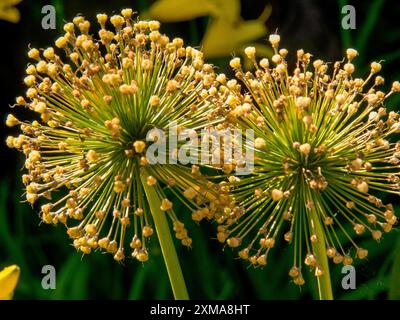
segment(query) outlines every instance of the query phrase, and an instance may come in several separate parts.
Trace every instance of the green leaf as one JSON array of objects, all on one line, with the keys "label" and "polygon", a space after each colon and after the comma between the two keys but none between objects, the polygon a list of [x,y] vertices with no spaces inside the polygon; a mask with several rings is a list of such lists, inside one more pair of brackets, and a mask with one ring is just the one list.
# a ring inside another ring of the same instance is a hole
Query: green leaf
[{"label": "green leaf", "polygon": [[149,266],[143,266],[137,270],[134,277],[128,297],[129,300],[135,300],[139,299],[144,296],[143,295],[144,289],[144,285],[147,275],[149,272]]},{"label": "green leaf", "polygon": [[400,238],[399,240],[398,238],[396,247],[394,251],[395,251],[395,256],[390,276],[389,288],[388,297],[391,300],[400,300]]},{"label": "green leaf", "polygon": [[[356,41],[356,45],[357,49],[360,53],[360,56],[364,55],[367,45],[370,40],[371,34],[375,27],[381,12],[385,0],[374,0],[371,4],[368,10],[368,14],[362,26],[360,31],[358,32],[358,36]],[[360,58],[361,62],[363,60],[361,56]]]}]

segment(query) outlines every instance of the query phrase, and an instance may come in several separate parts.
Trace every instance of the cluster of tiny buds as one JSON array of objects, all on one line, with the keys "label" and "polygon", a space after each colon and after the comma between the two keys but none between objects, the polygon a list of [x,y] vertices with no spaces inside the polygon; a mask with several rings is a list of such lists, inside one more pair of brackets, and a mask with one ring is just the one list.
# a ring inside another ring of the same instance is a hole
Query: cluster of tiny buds
[{"label": "cluster of tiny buds", "polygon": [[[222,96],[229,111],[225,122],[234,127],[249,128],[254,130],[256,137],[249,145],[255,151],[255,166],[251,176],[245,177],[228,176],[228,182],[220,182],[220,191],[232,196],[213,217],[219,224],[216,239],[232,248],[241,248],[239,256],[254,266],[266,266],[268,251],[274,247],[278,232],[287,220],[291,228],[282,235],[286,243],[294,243],[294,250],[298,251],[297,257],[302,256],[304,241],[308,243],[308,252],[302,262],[297,260],[289,273],[295,284],[302,285],[304,281],[301,270],[303,264],[311,268],[317,277],[325,274],[315,254],[309,249],[321,241],[312,229],[300,240],[293,233],[304,228],[299,224],[298,207],[304,206],[305,210],[316,211],[330,236],[327,241],[327,255],[336,264],[351,265],[354,257],[365,260],[369,251],[356,245],[351,234],[345,231],[345,235],[354,244],[355,252],[353,256],[344,250],[339,242],[331,240],[336,226],[344,231],[342,219],[351,224],[355,235],[369,232],[374,240],[380,241],[383,232],[389,232],[398,221],[391,204],[384,205],[380,199],[370,194],[371,190],[376,190],[399,194],[400,186],[397,170],[400,162],[399,143],[392,143],[388,138],[391,134],[400,132],[400,119],[396,111],[387,112],[384,103],[389,96],[400,91],[400,81],[393,82],[388,94],[377,89],[386,83],[384,78],[378,74],[382,67],[381,62],[372,62],[367,79],[353,77],[355,70],[353,60],[359,55],[355,49],[347,49],[345,60],[331,64],[318,59],[312,61],[312,54],[297,50],[297,63],[291,75],[286,60],[289,50],[279,49],[280,35],[272,34],[268,39],[275,53],[270,59],[264,58],[258,61],[256,47],[248,47],[244,49],[245,56],[254,64],[255,72],[243,71],[241,58],[235,57],[229,62],[237,79],[226,81],[229,92]],[[329,204],[337,208],[338,214],[329,214]],[[310,200],[308,195],[319,194],[316,202]],[[265,213],[267,207],[271,209],[270,215]],[[245,85],[247,93],[241,88],[241,84]],[[333,73],[327,72],[333,65]],[[366,85],[372,82],[369,89]]]},{"label": "cluster of tiny buds", "polygon": [[[329,64],[319,59],[312,61],[312,54],[297,50],[297,62],[293,73],[289,74],[286,59],[289,50],[279,48],[280,36],[274,33],[268,38],[274,52],[270,60],[266,58],[257,61],[256,47],[248,47],[243,51],[255,68],[255,72],[244,72],[240,57],[229,61],[237,79],[229,79],[223,74],[216,75],[211,65],[204,63],[202,52],[191,47],[185,47],[182,38],[171,39],[159,32],[159,21],[134,21],[132,9],[124,9],[119,16],[96,15],[100,28],[98,42],[89,33],[90,23],[81,16],[64,25],[65,34],[55,41],[55,47],[63,49],[70,63],[64,63],[51,46],[43,51],[31,48],[27,55],[36,62],[27,67],[24,81],[28,88],[26,97],[18,97],[15,102],[39,114],[41,121],[23,122],[10,113],[5,121],[8,127],[20,126],[22,135],[6,138],[7,147],[20,149],[26,156],[25,167],[29,172],[21,177],[26,187],[26,200],[33,205],[41,197],[51,200],[51,192],[67,186],[69,193],[61,199],[41,206],[42,221],[49,224],[64,223],[75,248],[85,254],[98,249],[112,254],[117,262],[125,259],[125,237],[129,227],[134,230],[130,243],[132,257],[144,263],[149,257],[147,241],[154,234],[145,193],[136,183],[150,167],[146,152],[150,146],[143,132],[157,125],[164,127],[167,120],[183,119],[196,127],[217,121],[216,129],[221,130],[239,125],[252,128],[258,134],[251,146],[255,152],[255,168],[249,177],[240,178],[230,175],[233,170],[244,166],[245,160],[224,159],[223,150],[212,150],[212,155],[218,155],[225,163],[216,165],[229,176],[228,181],[208,185],[208,190],[216,190],[217,196],[198,187],[195,183],[201,174],[198,166],[192,166],[190,179],[177,169],[169,174],[184,182],[182,189],[185,200],[192,204],[192,219],[197,222],[214,219],[218,224],[217,239],[233,248],[241,248],[238,256],[254,266],[266,267],[268,252],[275,247],[278,231],[287,222],[291,228],[282,236],[287,243],[295,242],[295,251],[304,247],[293,234],[299,227],[296,208],[302,206],[308,213],[316,209],[328,231],[336,224],[342,227],[337,217],[324,211],[325,203],[337,198],[337,208],[352,225],[356,236],[368,232],[379,242],[383,232],[389,232],[397,222],[393,206],[370,194],[372,189],[400,193],[400,180],[397,172],[374,174],[380,163],[398,168],[400,161],[400,144],[390,143],[388,135],[400,132],[400,119],[396,112],[387,112],[382,103],[393,93],[400,92],[400,82],[394,82],[388,94],[377,89],[386,81],[378,74],[383,66],[378,62],[371,62],[368,79],[353,78],[355,67],[352,62],[359,53],[353,49],[346,50],[347,61],[333,63],[333,74],[328,74]],[[166,177],[165,172],[152,169],[151,174],[145,175],[145,184],[155,190],[161,200],[159,209],[172,218],[175,235],[184,246],[191,247],[192,241],[184,224],[175,217],[172,203],[161,190],[160,182],[172,188],[176,181]],[[315,254],[309,250],[303,260],[295,262],[288,274],[296,285],[304,285],[301,263],[312,269],[317,277],[324,273]],[[327,255],[335,264],[351,265],[354,258],[328,240]],[[305,237],[306,244],[317,245],[320,240],[312,229]],[[355,245],[357,258],[365,260],[369,251]],[[327,195],[326,200],[316,203],[305,193]],[[114,26],[114,32],[105,28],[109,21]],[[267,207],[274,211],[269,217],[264,214]],[[375,83],[366,91],[366,85],[372,78]],[[79,225],[71,227],[69,220],[77,220]],[[251,232],[256,235],[246,244]],[[385,187],[377,177],[389,183]],[[108,233],[101,232],[109,225]],[[350,126],[345,126],[356,115]],[[155,79],[153,74],[163,74]]]},{"label": "cluster of tiny buds", "polygon": [[[215,75],[212,65],[204,63],[202,52],[192,47],[185,47],[181,38],[171,39],[159,31],[160,25],[158,21],[139,21],[134,19],[134,11],[125,8],[121,13],[110,17],[105,14],[98,14],[97,18],[100,28],[97,41],[90,33],[91,23],[80,15],[64,25],[65,34],[55,41],[55,47],[64,51],[60,56],[52,46],[42,50],[30,48],[28,55],[34,62],[27,67],[24,82],[28,88],[25,97],[17,97],[16,104],[27,108],[39,114],[40,120],[31,122],[21,121],[11,114],[6,118],[6,125],[10,127],[19,126],[22,132],[19,136],[6,138],[7,147],[20,149],[26,156],[25,167],[29,172],[21,177],[26,187],[26,200],[33,206],[41,198],[51,199],[52,192],[65,187],[70,190],[66,196],[41,206],[41,217],[45,223],[54,224],[61,223],[65,225],[76,249],[86,254],[99,249],[112,254],[117,262],[125,258],[124,247],[128,231],[134,228],[134,234],[130,243],[133,257],[142,262],[148,260],[148,248],[146,243],[153,233],[151,214],[146,211],[146,196],[143,191],[137,190],[136,181],[150,165],[146,153],[150,143],[146,141],[146,132],[153,127],[164,128],[166,123],[177,120],[196,126],[214,121],[225,105],[217,99],[228,92],[225,75]],[[162,172],[155,171],[146,177],[147,185],[155,188],[160,197],[160,209],[172,220],[175,234],[184,246],[191,247],[192,241],[185,226],[175,216],[172,203],[165,195],[160,186],[174,187],[175,183]],[[216,211],[216,205],[206,206],[207,198],[199,194],[198,185],[191,187],[186,183],[179,187],[188,201],[196,203],[192,213],[192,219],[199,223],[203,218],[211,219]],[[192,176],[199,180],[200,172],[198,166],[192,166]],[[180,175],[179,168],[168,175]],[[76,226],[72,226],[75,220],[80,223]],[[183,130],[184,126],[178,125],[179,130]],[[107,28],[111,23],[113,30]],[[110,230],[103,234],[106,227]]]}]

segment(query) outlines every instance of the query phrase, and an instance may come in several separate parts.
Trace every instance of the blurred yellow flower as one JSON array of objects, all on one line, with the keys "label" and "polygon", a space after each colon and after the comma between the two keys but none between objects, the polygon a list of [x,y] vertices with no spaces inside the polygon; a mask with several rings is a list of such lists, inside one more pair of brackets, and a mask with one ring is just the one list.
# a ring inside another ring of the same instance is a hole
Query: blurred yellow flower
[{"label": "blurred yellow flower", "polygon": [[236,50],[240,50],[242,47],[247,46],[250,42],[262,37],[268,32],[263,22],[258,20],[242,21],[235,23],[219,18],[211,18],[209,24],[202,41],[202,49],[205,55],[209,58],[227,56],[231,54]]},{"label": "blurred yellow flower", "polygon": [[[187,0],[159,0],[154,3],[149,9],[148,14],[154,18],[163,22],[174,22],[185,21],[193,19],[198,17],[205,16],[212,14],[218,15],[218,7],[217,5],[220,0],[193,0],[195,1]],[[231,1],[236,3],[236,0]]]},{"label": "blurred yellow flower", "polygon": [[[209,24],[202,41],[202,50],[207,58],[212,58],[228,56],[235,51],[242,51],[241,49],[267,34],[267,30],[265,23],[271,12],[271,6],[267,5],[259,18],[252,20],[243,20],[240,14],[240,0],[159,0],[149,8],[148,14],[152,17],[164,22],[175,22],[189,20],[203,16],[210,16]],[[257,49],[265,55],[269,55],[273,52],[267,45],[257,44]]]},{"label": "blurred yellow flower", "polygon": [[16,5],[22,1],[23,0],[0,0],[0,19],[15,23],[19,22],[20,18],[20,13],[18,9],[14,7]]},{"label": "blurred yellow flower", "polygon": [[20,268],[16,265],[12,265],[5,268],[1,271],[0,272],[0,300],[11,300],[16,286],[18,282],[20,274]]}]

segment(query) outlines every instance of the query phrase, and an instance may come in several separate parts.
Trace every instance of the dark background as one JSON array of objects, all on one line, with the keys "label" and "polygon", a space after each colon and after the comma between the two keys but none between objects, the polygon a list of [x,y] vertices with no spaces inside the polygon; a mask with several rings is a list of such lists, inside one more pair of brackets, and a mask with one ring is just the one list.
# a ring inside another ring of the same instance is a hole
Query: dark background
[{"label": "dark background", "polygon": [[[4,121],[16,96],[24,93],[23,79],[28,60],[26,54],[30,43],[33,47],[46,48],[62,33],[63,22],[71,20],[77,13],[81,13],[92,22],[92,33],[96,31],[95,14],[104,12],[110,15],[126,7],[131,7],[140,13],[155,1],[116,1],[102,0],[94,1],[72,0],[42,1],[24,0],[17,6],[21,13],[21,21],[15,24],[0,20],[0,62],[1,66],[0,117],[3,123],[0,127],[0,157],[1,161],[0,180],[0,267],[15,263],[21,267],[21,279],[15,294],[15,299],[137,299],[172,298],[165,269],[156,238],[152,241],[154,246],[149,262],[143,265],[128,259],[123,265],[119,265],[108,255],[94,253],[83,258],[76,253],[62,227],[39,225],[38,210],[21,203],[22,187],[20,180],[23,156],[13,150],[8,150],[4,143],[5,137],[16,132],[4,126]],[[380,0],[347,2],[343,0],[337,1],[263,1],[249,0],[242,2],[241,15],[245,20],[258,18],[267,3],[272,5],[272,14],[266,23],[269,32],[279,31],[282,40],[281,45],[293,53],[300,48],[310,51],[318,58],[330,61],[341,59],[346,47],[355,47],[361,54],[355,61],[358,76],[368,73],[369,63],[374,60],[385,60],[382,74],[387,80],[387,89],[392,81],[400,79],[400,2],[395,0],[387,1]],[[292,284],[287,274],[292,254],[287,246],[273,250],[267,268],[254,270],[235,258],[235,254],[227,247],[223,252],[219,243],[214,238],[215,226],[204,222],[198,227],[187,219],[194,242],[192,251],[177,247],[191,298],[202,299],[248,298],[253,299],[311,299],[319,297],[313,277],[306,273],[306,286],[299,288]],[[341,299],[400,299],[400,240],[398,230],[388,233],[379,244],[366,237],[360,240],[361,245],[370,251],[369,261],[356,262],[357,278],[357,290],[344,291],[341,286],[341,267],[331,266],[335,297]],[[185,22],[163,24],[162,30],[171,36],[180,36],[190,45],[197,46],[207,27],[208,17],[201,17]],[[53,4],[57,10],[57,30],[42,30],[41,25],[41,7],[47,4]],[[41,286],[41,267],[48,264],[55,265],[57,272],[57,290],[43,290]],[[342,30],[340,23],[342,18],[341,7],[346,4],[352,4],[356,9],[357,30]],[[226,69],[231,53],[226,56],[211,60],[221,71],[230,72]],[[398,109],[400,101],[398,95],[387,102],[389,109]],[[399,216],[398,197],[392,198]],[[257,43],[265,43],[266,35]],[[181,208],[181,216],[188,212]]]}]

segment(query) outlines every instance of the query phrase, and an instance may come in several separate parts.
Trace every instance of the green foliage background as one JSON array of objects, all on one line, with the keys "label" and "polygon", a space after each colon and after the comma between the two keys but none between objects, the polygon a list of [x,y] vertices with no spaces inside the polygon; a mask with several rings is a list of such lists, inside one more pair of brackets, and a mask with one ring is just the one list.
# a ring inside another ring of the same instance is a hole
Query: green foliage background
[{"label": "green foliage background", "polygon": [[[62,227],[40,225],[37,209],[33,210],[26,204],[21,203],[23,190],[19,175],[24,162],[21,155],[7,149],[3,141],[10,130],[1,125],[0,158],[2,162],[0,180],[0,267],[15,263],[21,267],[21,279],[15,294],[15,299],[171,299],[172,295],[157,239],[153,236],[150,262],[143,265],[128,259],[123,265],[118,264],[108,255],[94,253],[83,258],[75,251]],[[301,47],[326,60],[340,59],[346,47],[355,47],[361,54],[356,61],[359,75],[366,75],[371,60],[384,60],[383,75],[388,83],[400,78],[400,4],[394,0],[355,1],[348,3],[344,0],[332,1],[264,1],[248,0],[242,2],[242,16],[247,19],[257,18],[267,2],[272,4],[272,15],[266,25],[273,32],[278,28],[282,38],[282,45],[292,52]],[[282,245],[272,251],[268,266],[262,270],[250,268],[236,258],[235,254],[228,248],[223,249],[214,238],[215,226],[203,221],[199,227],[191,221],[188,212],[176,202],[177,210],[186,222],[193,238],[193,249],[189,251],[176,244],[191,298],[204,299],[316,299],[318,294],[312,275],[306,273],[307,284],[300,289],[291,283],[287,274],[291,259],[290,248]],[[51,44],[62,30],[63,22],[72,19],[76,13],[81,13],[94,22],[96,13],[102,12],[111,13],[130,6],[140,13],[154,1],[138,0],[121,1],[45,0],[24,0],[19,6],[22,18],[17,25],[0,20],[0,28],[3,46],[0,52],[1,75],[4,82],[1,86],[0,111],[3,122],[15,96],[23,92],[22,78],[27,61],[26,54],[28,44],[44,48]],[[396,230],[387,235],[378,244],[366,236],[359,241],[370,253],[368,261],[356,261],[357,279],[357,290],[344,291],[341,286],[341,266],[331,266],[331,271],[335,297],[339,299],[400,299],[400,233]],[[190,21],[163,25],[162,30],[172,36],[181,36],[189,45],[197,45],[207,26],[207,16]],[[42,16],[41,9],[44,4],[53,4],[57,10],[58,30],[44,30],[40,27]],[[57,289],[44,291],[41,286],[41,267],[48,264],[55,266],[57,271]],[[342,16],[341,9],[346,4],[352,4],[357,10],[357,30],[343,30],[340,25]],[[230,56],[211,61],[222,71],[229,73],[226,69]],[[398,95],[388,102],[389,109],[399,110],[400,100]],[[399,215],[399,197],[384,200],[393,202]]]}]

